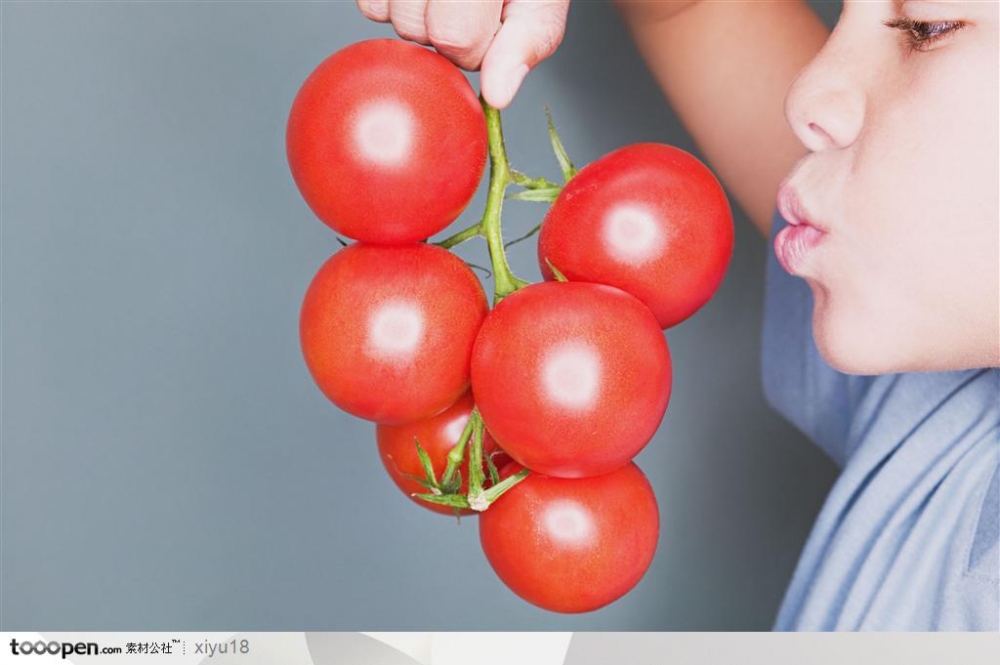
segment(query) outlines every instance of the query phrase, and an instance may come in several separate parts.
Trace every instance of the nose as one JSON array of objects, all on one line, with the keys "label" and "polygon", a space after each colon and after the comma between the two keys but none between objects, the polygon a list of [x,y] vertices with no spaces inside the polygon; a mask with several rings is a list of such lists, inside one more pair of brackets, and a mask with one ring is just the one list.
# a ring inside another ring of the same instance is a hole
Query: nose
[{"label": "nose", "polygon": [[813,152],[848,147],[855,141],[863,128],[865,115],[865,96],[859,71],[855,60],[846,53],[842,53],[836,30],[824,47],[794,82],[785,100],[785,115],[795,134],[806,148]]}]

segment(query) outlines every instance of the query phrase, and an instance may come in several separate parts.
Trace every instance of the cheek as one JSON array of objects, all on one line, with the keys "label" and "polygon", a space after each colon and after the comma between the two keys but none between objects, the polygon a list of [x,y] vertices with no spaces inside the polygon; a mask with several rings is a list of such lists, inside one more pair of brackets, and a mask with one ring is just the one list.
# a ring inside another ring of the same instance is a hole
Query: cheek
[{"label": "cheek", "polygon": [[996,305],[1000,292],[1000,251],[997,95],[995,64],[978,71],[941,59],[902,84],[888,85],[870,99],[865,130],[853,147],[854,157],[842,198],[843,229],[831,246],[832,258],[821,309],[817,299],[817,339],[841,366],[890,365],[889,370],[952,362],[973,352],[962,345],[982,344],[982,331],[996,330],[1000,321]]}]

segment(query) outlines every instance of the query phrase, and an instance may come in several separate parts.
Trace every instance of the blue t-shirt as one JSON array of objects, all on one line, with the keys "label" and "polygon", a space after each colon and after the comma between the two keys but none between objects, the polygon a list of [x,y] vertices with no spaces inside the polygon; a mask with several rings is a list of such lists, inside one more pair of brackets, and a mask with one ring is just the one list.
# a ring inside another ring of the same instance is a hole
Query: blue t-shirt
[{"label": "blue t-shirt", "polygon": [[856,376],[839,373],[824,362],[815,345],[811,323],[813,300],[807,283],[784,272],[773,253],[773,236],[787,223],[775,214],[767,268],[762,353],[763,384],[768,403],[822,448],[842,470],[825,502],[803,550],[774,625],[774,630],[1000,630],[1000,369]]}]

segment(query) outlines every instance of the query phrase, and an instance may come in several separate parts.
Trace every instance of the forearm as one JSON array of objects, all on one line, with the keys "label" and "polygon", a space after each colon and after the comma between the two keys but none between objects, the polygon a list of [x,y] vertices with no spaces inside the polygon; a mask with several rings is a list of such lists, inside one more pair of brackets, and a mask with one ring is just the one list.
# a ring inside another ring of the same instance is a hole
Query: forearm
[{"label": "forearm", "polygon": [[777,186],[805,151],[784,120],[784,97],[800,70],[819,52],[829,32],[803,0],[704,0],[661,2],[619,0],[615,1],[643,57],[669,101],[720,178],[763,235],[769,233]]}]

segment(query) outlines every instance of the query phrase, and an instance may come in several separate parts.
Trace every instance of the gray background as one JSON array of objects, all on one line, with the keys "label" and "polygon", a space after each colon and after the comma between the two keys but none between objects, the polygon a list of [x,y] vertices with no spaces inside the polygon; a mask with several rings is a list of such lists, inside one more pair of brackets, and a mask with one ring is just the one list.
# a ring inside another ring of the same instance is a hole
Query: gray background
[{"label": "gray background", "polygon": [[[414,507],[391,485],[378,461],[371,424],[340,413],[315,388],[300,356],[297,334],[298,307],[312,274],[336,248],[333,234],[312,216],[290,178],[284,154],[284,126],[291,101],[304,78],[328,54],[359,39],[391,36],[391,27],[364,21],[351,2],[4,2],[2,8],[2,553],[2,630],[768,630],[816,512],[837,471],[831,461],[766,406],[760,389],[758,352],[765,243],[737,209],[736,253],[722,289],[698,315],[668,333],[675,364],[674,394],[659,433],[637,460],[655,487],[664,523],[656,559],[637,589],[606,609],[578,617],[548,613],[519,600],[498,581],[480,551],[475,520],[452,520]],[[641,62],[611,6],[577,0],[571,9],[566,39],[557,55],[533,72],[504,118],[511,160],[521,170],[556,178],[556,164],[548,149],[542,105],[549,103],[570,153],[580,165],[628,142],[662,141],[695,151]],[[545,210],[538,204],[510,203],[505,218],[509,238],[535,225]],[[514,271],[538,280],[532,245],[511,249]],[[484,263],[485,247],[474,241],[462,254]],[[483,207],[482,191],[458,225],[472,220]],[[816,3],[830,24],[840,3]]]}]

